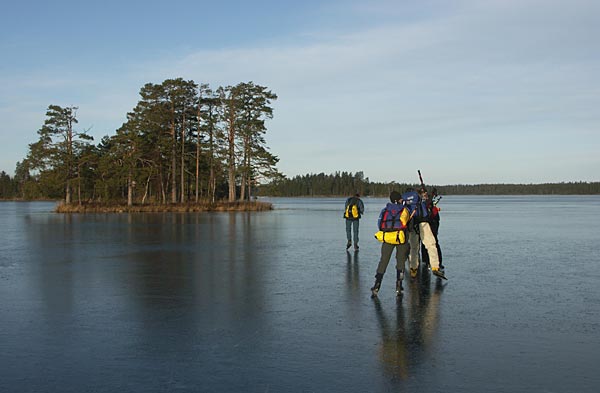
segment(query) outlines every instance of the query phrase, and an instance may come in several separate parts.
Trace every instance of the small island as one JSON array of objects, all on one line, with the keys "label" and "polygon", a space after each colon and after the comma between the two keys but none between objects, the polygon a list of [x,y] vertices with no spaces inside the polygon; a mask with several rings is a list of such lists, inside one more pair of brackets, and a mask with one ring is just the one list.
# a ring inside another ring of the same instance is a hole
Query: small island
[{"label": "small island", "polygon": [[77,106],[48,105],[45,122],[38,131],[39,139],[29,145],[28,155],[16,165],[14,178],[5,176],[1,179],[6,186],[0,194],[0,199],[41,200],[62,200],[55,211],[63,213],[110,212],[189,212],[212,211],[263,211],[272,209],[271,204],[257,201],[254,196],[258,185],[284,176],[275,168],[279,158],[270,152],[265,138],[267,121],[273,117],[272,103],[278,97],[266,87],[258,85],[250,81],[213,89],[207,84],[176,77],[157,84],[147,83],[140,90],[140,100],[126,116],[126,121],[111,135],[104,136],[98,144],[94,144],[88,129],[78,127]]}]

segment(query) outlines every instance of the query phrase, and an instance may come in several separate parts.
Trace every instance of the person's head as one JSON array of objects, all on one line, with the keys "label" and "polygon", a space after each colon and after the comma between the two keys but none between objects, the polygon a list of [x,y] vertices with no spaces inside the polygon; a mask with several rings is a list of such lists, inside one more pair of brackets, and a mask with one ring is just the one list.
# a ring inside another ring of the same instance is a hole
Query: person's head
[{"label": "person's head", "polygon": [[390,201],[393,203],[398,203],[402,200],[400,192],[395,191],[395,190],[390,193]]},{"label": "person's head", "polygon": [[358,198],[360,197],[360,195],[357,191],[354,196]]}]

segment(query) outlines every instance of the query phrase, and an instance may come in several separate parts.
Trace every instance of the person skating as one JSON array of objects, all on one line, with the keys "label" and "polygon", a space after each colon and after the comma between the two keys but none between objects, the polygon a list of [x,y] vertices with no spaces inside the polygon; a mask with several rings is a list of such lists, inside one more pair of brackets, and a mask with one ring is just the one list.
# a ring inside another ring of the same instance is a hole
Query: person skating
[{"label": "person skating", "polygon": [[428,219],[428,213],[426,205],[422,198],[423,193],[427,191],[422,187],[418,193],[413,189],[407,189],[402,196],[406,206],[414,217],[409,229],[408,236],[410,248],[409,261],[411,277],[415,278],[418,273],[420,241],[427,250],[432,273],[438,277],[446,279],[443,271],[439,267],[439,259],[436,244],[436,240],[432,232]]},{"label": "person skating", "polygon": [[344,212],[347,240],[346,249],[349,249],[352,245],[352,239],[354,242],[354,250],[359,251],[359,222],[364,212],[364,205],[358,192],[355,195],[348,198],[345,203]]},{"label": "person skating", "polygon": [[402,296],[403,290],[404,266],[409,254],[409,246],[406,237],[406,229],[411,217],[409,211],[404,205],[400,193],[393,190],[390,194],[390,201],[380,213],[378,220],[378,225],[379,231],[374,235],[378,240],[382,242],[380,259],[377,268],[375,278],[375,282],[371,290],[373,298],[378,296],[382,281],[394,249],[396,250],[396,292],[397,296]]},{"label": "person skating", "polygon": [[[437,194],[437,188],[432,188],[430,197],[426,191],[423,197],[425,201],[429,215],[429,224],[434,237],[436,241],[436,248],[438,253],[439,265],[439,269],[443,271],[444,269],[441,247],[440,247],[438,235],[440,223],[440,208],[436,205],[442,197]],[[424,264],[429,265],[429,256],[426,247],[423,245],[421,249],[422,260]]]}]

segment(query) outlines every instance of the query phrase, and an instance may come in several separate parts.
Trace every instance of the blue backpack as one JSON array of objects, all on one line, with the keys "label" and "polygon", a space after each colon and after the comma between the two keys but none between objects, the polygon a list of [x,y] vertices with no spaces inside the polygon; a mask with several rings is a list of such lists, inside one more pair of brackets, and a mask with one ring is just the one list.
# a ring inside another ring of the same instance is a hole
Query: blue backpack
[{"label": "blue backpack", "polygon": [[414,215],[416,222],[422,222],[427,221],[429,213],[427,207],[426,202],[422,200],[417,191],[409,191],[402,194],[402,198],[404,201],[410,213]]},{"label": "blue backpack", "polygon": [[410,214],[411,214],[416,210],[419,203],[420,198],[418,192],[414,191],[409,191],[402,194],[402,199],[404,202]]},{"label": "blue backpack", "polygon": [[381,210],[378,220],[378,229],[384,232],[397,231],[404,229],[406,225],[402,225],[401,216],[404,206],[397,204],[391,203],[387,203],[386,207]]}]

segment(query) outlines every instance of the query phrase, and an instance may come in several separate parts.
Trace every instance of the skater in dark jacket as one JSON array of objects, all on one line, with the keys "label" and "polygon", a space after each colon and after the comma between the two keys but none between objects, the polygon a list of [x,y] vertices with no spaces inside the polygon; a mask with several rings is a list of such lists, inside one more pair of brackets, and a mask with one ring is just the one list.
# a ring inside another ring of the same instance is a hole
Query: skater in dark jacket
[{"label": "skater in dark jacket", "polygon": [[390,201],[381,212],[379,217],[378,224],[379,231],[376,233],[375,237],[382,242],[381,249],[381,257],[376,271],[375,282],[371,290],[373,298],[377,296],[381,286],[382,280],[390,260],[393,251],[396,250],[396,292],[397,296],[401,296],[403,292],[404,265],[409,255],[409,245],[407,241],[407,236],[406,229],[411,217],[409,211],[404,205],[400,193],[396,191],[392,191],[390,195]]},{"label": "skater in dark jacket", "polygon": [[346,229],[347,240],[346,249],[349,249],[352,245],[352,240],[354,240],[354,250],[359,251],[359,221],[364,213],[364,205],[358,192],[353,196],[348,198],[345,203],[344,214]]}]

